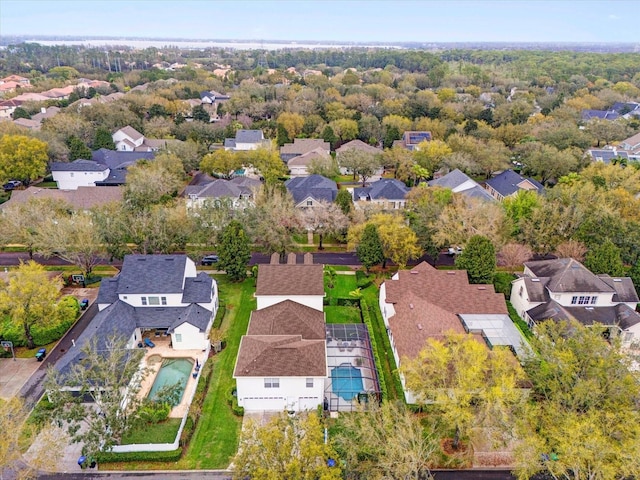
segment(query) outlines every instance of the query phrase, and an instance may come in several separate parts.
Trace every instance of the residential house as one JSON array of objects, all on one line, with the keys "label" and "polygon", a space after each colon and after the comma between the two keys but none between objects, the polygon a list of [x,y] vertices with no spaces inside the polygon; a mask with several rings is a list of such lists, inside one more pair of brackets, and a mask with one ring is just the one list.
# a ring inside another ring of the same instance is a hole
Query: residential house
[{"label": "residential house", "polygon": [[431,141],[432,137],[431,132],[427,131],[405,131],[403,134],[401,139],[394,141],[393,146],[396,146],[407,149],[412,151],[418,149],[418,145],[424,141]]},{"label": "residential house", "polygon": [[313,162],[319,162],[326,163],[332,161],[331,155],[321,148],[316,148],[308,152],[297,156],[290,159],[287,163],[291,177],[304,177],[309,175],[309,168],[312,166]]},{"label": "residential house", "polygon": [[112,138],[118,151],[138,151],[149,152],[156,151],[166,146],[166,140],[147,139],[140,133],[131,126],[127,126],[118,130],[112,134]]},{"label": "residential house", "polygon": [[[631,159],[640,160],[640,132],[620,142],[619,147],[621,149],[628,154]],[[618,155],[623,152],[617,151]]]},{"label": "residential house", "polygon": [[90,160],[78,159],[72,162],[51,162],[50,167],[53,179],[57,184],[58,188],[62,190],[76,190],[79,186],[90,187],[95,187],[97,182],[103,181],[109,177],[110,170],[106,165]]},{"label": "residential house", "polygon": [[295,138],[293,143],[287,143],[280,147],[280,156],[284,163],[288,164],[289,160],[293,158],[307,153],[317,149],[320,149],[328,155],[330,154],[330,144],[321,139],[307,139]]},{"label": "residential house", "polygon": [[587,121],[594,118],[613,121],[619,118],[630,119],[634,117],[640,117],[640,103],[634,102],[616,102],[607,110],[582,110],[581,115],[582,120],[586,120]]},{"label": "residential house", "polygon": [[139,160],[152,160],[156,157],[154,152],[140,151],[116,151],[103,148],[92,152],[92,160],[100,164],[106,165],[109,169],[109,174],[103,181],[96,181],[96,186],[108,186],[125,185],[129,166],[136,164]]},{"label": "residential house", "polygon": [[4,84],[10,82],[14,82],[21,85],[23,87],[27,87],[31,86],[30,81],[28,78],[13,74],[8,76],[1,79],[0,80],[0,84]]},{"label": "residential house", "polygon": [[234,208],[239,208],[243,206],[248,206],[255,193],[255,189],[263,184],[258,180],[246,177],[237,177],[231,180],[214,179],[210,182],[202,185],[190,185],[185,188],[183,195],[187,200],[187,206],[190,208],[196,208],[218,200],[227,199],[231,201]]},{"label": "residential house", "polygon": [[68,99],[71,94],[76,90],[76,86],[70,85],[65,87],[53,88],[39,93],[49,99],[54,99],[61,100]]},{"label": "residential house", "polygon": [[477,198],[486,201],[494,201],[495,199],[483,188],[476,182],[457,168],[445,175],[427,182],[429,186],[437,186],[450,189],[455,193],[460,193],[470,198]]},{"label": "residential house", "polygon": [[30,119],[24,118],[19,118],[13,121],[14,124],[30,130],[40,130],[41,125],[38,121]]},{"label": "residential house", "polygon": [[242,337],[234,373],[237,385],[238,403],[249,411],[313,410],[322,404],[327,374],[325,330],[325,316],[323,312],[290,300],[285,300],[281,302],[252,312],[247,334]]},{"label": "residential house", "polygon": [[534,179],[525,177],[517,173],[512,170],[508,169],[493,177],[485,182],[485,188],[493,198],[501,202],[505,197],[515,196],[520,190],[533,191],[540,194],[544,189],[543,185]]},{"label": "residential house", "polygon": [[299,208],[306,208],[319,206],[323,202],[334,202],[337,195],[337,185],[334,181],[320,175],[315,174],[305,177],[297,177],[289,179],[285,183],[285,187],[291,194],[294,200],[295,206]]},{"label": "residential house", "polygon": [[391,210],[404,209],[406,205],[406,198],[410,190],[403,182],[395,179],[384,178],[370,184],[368,187],[353,188],[353,197],[354,203],[358,208],[368,204],[376,205],[386,210]]},{"label": "residential house", "polygon": [[[609,164],[613,162],[618,159],[630,160],[629,152],[623,150],[619,150],[615,148],[591,149],[586,152],[591,156],[593,161],[602,163]],[[640,147],[638,150],[638,154],[640,154]]]},{"label": "residential house", "polygon": [[292,264],[283,264],[275,263],[258,265],[258,276],[255,295],[258,310],[277,304],[286,300],[290,300],[322,312],[323,308],[323,300],[325,295],[323,278],[323,266],[319,264],[306,263],[302,264],[296,264],[295,256]]},{"label": "residential house", "polygon": [[51,118],[57,115],[62,110],[58,107],[54,106],[48,107],[41,107],[40,112],[32,116],[31,119],[39,122],[40,124],[44,120]]},{"label": "residential house", "polygon": [[21,88],[21,86],[19,83],[12,81],[8,81],[10,82],[1,83],[0,86],[0,94],[10,93],[14,92],[17,88]]},{"label": "residential house", "polygon": [[261,147],[266,147],[270,145],[270,141],[264,138],[263,130],[249,130],[241,129],[236,132],[236,138],[225,138],[224,145],[225,150],[242,151],[255,150]]},{"label": "residential house", "polygon": [[258,309],[252,312],[247,334],[242,338],[233,375],[236,380],[238,404],[249,411],[294,411],[313,410],[323,403],[327,370],[326,326],[322,303],[324,295],[323,265],[313,265],[311,255],[307,253],[304,264],[297,264],[293,253],[287,264],[279,264],[277,253],[269,265],[259,265],[256,293]]},{"label": "residential house", "polygon": [[571,258],[560,259],[525,262],[524,272],[521,277],[513,281],[510,300],[517,313],[530,327],[535,328],[536,323],[549,319],[557,321],[574,319],[586,326],[597,324],[608,327],[610,336],[621,335],[624,346],[640,340],[640,315],[635,311],[639,300],[638,295],[630,278],[626,277],[612,277],[608,275],[595,275],[579,262]]},{"label": "residential house", "polygon": [[[438,270],[424,261],[410,270],[400,270],[392,278],[381,285],[379,296],[379,304],[396,363],[400,367],[408,360],[416,358],[429,338],[443,339],[448,332],[474,334],[475,338],[489,346],[507,346],[522,356],[528,351],[526,341],[509,317],[504,295],[495,292],[493,285],[472,285],[468,283],[467,272],[463,270]],[[400,376],[404,387],[407,403],[415,403],[417,399],[415,395],[406,389],[404,377]]]},{"label": "residential house", "polygon": [[616,111],[610,110],[603,110],[585,109],[581,111],[581,120],[588,121],[593,119],[608,120],[617,120],[620,116]]},{"label": "residential house", "polygon": [[23,93],[13,98],[12,100],[25,102],[29,101],[36,102],[51,100],[51,98],[41,93],[27,92],[29,93]]},{"label": "residential house", "polygon": [[218,306],[218,292],[216,282],[204,272],[197,272],[195,263],[185,255],[127,255],[124,259],[121,272],[115,277],[103,280],[97,298],[98,312],[81,335],[75,339],[75,346],[60,361],[56,366],[59,371],[65,371],[82,357],[81,348],[94,338],[98,349],[104,348],[110,338],[115,335],[127,339],[127,348],[136,348],[140,346],[145,335],[149,332],[170,336],[173,350],[209,350],[209,334]]},{"label": "residential house", "polygon": [[17,107],[21,106],[24,102],[20,100],[10,99],[11,100],[0,101],[0,120],[5,119],[11,119],[14,112]]},{"label": "residential house", "polygon": [[91,187],[81,186],[74,190],[61,190],[31,186],[23,190],[13,190],[9,200],[0,205],[0,210],[4,210],[14,205],[25,203],[35,198],[45,198],[52,199],[62,204],[66,204],[78,210],[89,210],[94,207],[114,202],[120,202],[123,198],[123,192],[121,187]]}]

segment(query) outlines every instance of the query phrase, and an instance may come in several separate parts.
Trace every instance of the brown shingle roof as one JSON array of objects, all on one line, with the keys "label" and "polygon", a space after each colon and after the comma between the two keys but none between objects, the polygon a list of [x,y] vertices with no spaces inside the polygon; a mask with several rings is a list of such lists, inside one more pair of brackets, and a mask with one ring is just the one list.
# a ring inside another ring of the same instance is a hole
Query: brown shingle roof
[{"label": "brown shingle roof", "polygon": [[256,295],[324,295],[323,266],[319,264],[309,265],[284,265],[261,264],[259,267],[256,291]]},{"label": "brown shingle roof", "polygon": [[300,335],[247,335],[242,338],[234,372],[234,377],[272,377],[295,376],[301,377],[326,376],[326,349],[325,340],[303,340]]},{"label": "brown shingle roof", "polygon": [[457,314],[508,314],[503,294],[496,294],[492,285],[469,285],[465,270],[438,270],[423,262],[411,270],[402,270],[398,272],[398,280],[385,281],[386,302],[394,304],[396,314],[389,319],[389,325],[398,354],[402,357],[415,357],[424,346],[427,338],[435,337],[439,338],[449,331],[465,333]]},{"label": "brown shingle roof", "polygon": [[351,149],[367,152],[375,155],[384,153],[383,151],[362,141],[357,139],[351,141],[344,144],[336,150],[336,154],[340,155],[339,154]]},{"label": "brown shingle roof", "polygon": [[325,317],[323,312],[317,310],[290,300],[286,300],[274,305],[258,310],[252,312],[247,335],[301,335],[302,338],[307,340],[316,339],[325,339]]},{"label": "brown shingle roof", "polygon": [[317,148],[310,151],[292,158],[287,164],[289,166],[310,166],[313,160],[322,160],[331,159],[330,155],[320,148]]},{"label": "brown shingle roof", "polygon": [[76,190],[61,190],[35,187],[31,186],[24,190],[14,190],[9,201],[5,202],[0,208],[5,209],[13,205],[27,202],[33,198],[47,198],[56,199],[66,203],[77,209],[87,210],[95,206],[117,201],[121,201],[123,197],[123,191],[121,187],[80,187]]},{"label": "brown shingle roof", "polygon": [[295,138],[293,143],[288,144],[284,144],[280,149],[280,154],[293,154],[300,155],[311,151],[317,148],[320,148],[325,151],[330,151],[330,144],[322,139],[305,139]]},{"label": "brown shingle roof", "polygon": [[132,127],[130,126],[125,126],[118,131],[120,131],[126,135],[134,141],[136,141],[144,137],[143,136],[143,135]]}]

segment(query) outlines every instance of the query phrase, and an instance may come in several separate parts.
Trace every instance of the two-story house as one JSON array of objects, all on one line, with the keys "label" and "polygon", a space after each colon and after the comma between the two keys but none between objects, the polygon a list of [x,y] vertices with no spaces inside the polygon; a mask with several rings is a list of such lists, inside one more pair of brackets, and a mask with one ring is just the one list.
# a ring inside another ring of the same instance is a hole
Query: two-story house
[{"label": "two-story house", "polygon": [[247,177],[236,177],[230,180],[216,179],[202,185],[190,185],[186,187],[183,196],[187,199],[187,208],[196,208],[204,206],[207,203],[212,203],[218,201],[229,200],[234,208],[239,208],[250,205],[250,202],[254,195],[256,189],[260,187],[263,183],[258,180]]},{"label": "two-story house", "polygon": [[276,254],[272,259],[272,263],[259,266],[256,291],[257,309],[252,313],[247,334],[242,338],[233,375],[236,380],[238,404],[249,411],[298,411],[314,409],[323,403],[327,370],[327,351],[325,333],[323,266],[319,264],[314,265],[310,254],[305,255],[304,264],[297,264],[295,254],[291,254],[287,264],[280,264]]},{"label": "two-story house", "polygon": [[79,187],[95,187],[97,182],[105,181],[108,177],[110,172],[109,166],[90,160],[78,159],[72,162],[55,162],[51,163],[50,168],[53,179],[57,184],[58,188],[64,190],[75,190]]},{"label": "two-story house", "polygon": [[102,281],[97,300],[98,312],[80,336],[75,339],[75,345],[55,367],[62,372],[82,358],[82,347],[95,340],[97,349],[106,348],[112,336],[117,336],[128,339],[127,348],[139,348],[145,335],[149,335],[149,331],[170,336],[172,348],[176,350],[196,350],[209,351],[209,334],[218,306],[218,292],[216,282],[204,272],[197,273],[195,263],[185,255],[127,255],[124,259],[120,275]]},{"label": "two-story house", "polygon": [[135,151],[140,152],[151,152],[156,151],[166,146],[166,140],[148,139],[145,136],[130,126],[125,126],[112,134],[112,138],[117,150],[129,152]]},{"label": "two-story house", "polygon": [[324,202],[330,203],[335,201],[338,189],[335,181],[320,175],[315,174],[305,177],[297,177],[289,179],[285,183],[285,187],[291,194],[294,200],[294,203],[297,208],[313,208],[319,206]]},{"label": "two-story house", "polygon": [[403,182],[395,179],[384,178],[370,184],[366,187],[354,188],[352,193],[354,203],[357,207],[361,207],[367,204],[374,204],[386,210],[393,210],[404,209],[406,205],[406,198],[410,190]]},{"label": "two-story house", "polygon": [[240,151],[244,151],[255,150],[261,147],[269,147],[270,141],[264,138],[263,130],[251,130],[241,129],[236,132],[235,138],[225,138],[224,145],[225,150]]},{"label": "two-story house", "polygon": [[543,185],[534,179],[525,177],[517,173],[512,170],[508,169],[493,177],[485,182],[485,188],[493,198],[501,202],[504,198],[516,195],[520,190],[533,191],[540,194],[544,189]]},{"label": "two-story house", "polygon": [[549,319],[558,321],[574,319],[586,326],[597,324],[609,327],[609,335],[621,335],[623,344],[628,345],[640,339],[640,315],[635,311],[639,300],[631,279],[627,277],[612,277],[608,275],[595,275],[579,262],[571,258],[525,262],[523,275],[512,282],[511,302],[518,314],[530,327],[535,328],[536,323]]}]

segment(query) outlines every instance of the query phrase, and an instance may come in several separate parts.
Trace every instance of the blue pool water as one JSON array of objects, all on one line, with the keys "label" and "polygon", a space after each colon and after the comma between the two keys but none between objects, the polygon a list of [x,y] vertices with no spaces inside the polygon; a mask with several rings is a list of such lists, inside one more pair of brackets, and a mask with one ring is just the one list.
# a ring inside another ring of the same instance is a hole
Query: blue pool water
[{"label": "blue pool water", "polygon": [[343,364],[332,369],[331,373],[332,387],[333,393],[341,397],[346,401],[350,401],[363,391],[363,383],[360,369],[354,367],[349,364]]},{"label": "blue pool water", "polygon": [[169,387],[178,384],[180,389],[179,397],[177,403],[181,401],[189,376],[193,368],[194,363],[191,359],[185,358],[168,358],[163,360],[161,367],[155,379],[151,389],[147,397],[150,400],[156,400],[158,393],[165,387]]}]

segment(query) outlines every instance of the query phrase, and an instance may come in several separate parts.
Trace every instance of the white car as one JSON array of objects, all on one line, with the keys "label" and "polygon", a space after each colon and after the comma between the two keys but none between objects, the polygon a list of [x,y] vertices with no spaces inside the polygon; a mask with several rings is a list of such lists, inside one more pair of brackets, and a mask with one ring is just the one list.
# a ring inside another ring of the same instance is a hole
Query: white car
[{"label": "white car", "polygon": [[462,253],[463,248],[458,246],[456,247],[449,247],[448,250],[448,254],[451,256],[457,255]]}]

